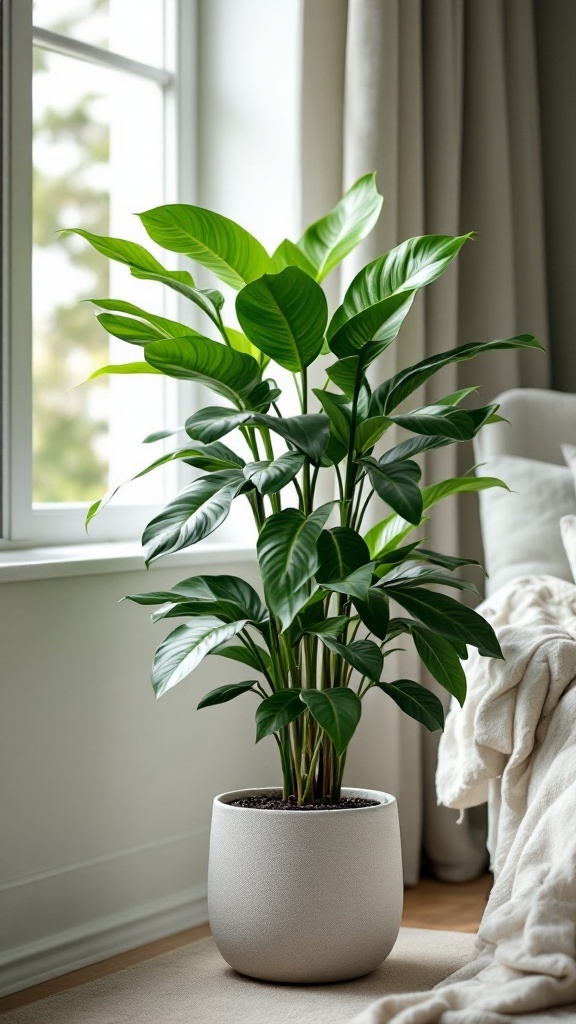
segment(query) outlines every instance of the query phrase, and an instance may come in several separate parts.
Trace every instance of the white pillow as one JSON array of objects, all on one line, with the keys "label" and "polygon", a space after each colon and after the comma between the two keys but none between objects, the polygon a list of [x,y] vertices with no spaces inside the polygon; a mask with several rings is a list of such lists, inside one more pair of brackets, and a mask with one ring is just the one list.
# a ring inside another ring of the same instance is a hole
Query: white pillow
[{"label": "white pillow", "polygon": [[479,474],[499,477],[511,488],[512,494],[501,487],[479,492],[481,526],[484,551],[484,564],[489,577],[486,583],[486,594],[489,595],[513,578],[525,575],[552,575],[572,583],[571,569],[563,546],[559,523],[561,516],[576,515],[576,494],[571,471],[563,466],[510,455],[496,455],[478,469]]}]

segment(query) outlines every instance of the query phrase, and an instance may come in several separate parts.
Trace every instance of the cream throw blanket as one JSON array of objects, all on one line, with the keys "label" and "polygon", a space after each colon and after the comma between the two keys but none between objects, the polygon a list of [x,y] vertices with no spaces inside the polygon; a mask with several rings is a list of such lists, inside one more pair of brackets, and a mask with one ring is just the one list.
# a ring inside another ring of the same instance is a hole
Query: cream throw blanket
[{"label": "cream throw blanket", "polygon": [[464,708],[452,706],[440,745],[437,790],[439,803],[461,810],[489,800],[491,820],[498,819],[489,839],[496,880],[477,936],[475,956],[469,964],[428,993],[392,996],[374,1003],[354,1019],[354,1024],[486,1024],[576,1021],[576,685],[576,586],[549,576],[515,579],[490,597],[478,609],[496,628],[506,661],[480,659],[474,649],[465,665],[469,689]]}]

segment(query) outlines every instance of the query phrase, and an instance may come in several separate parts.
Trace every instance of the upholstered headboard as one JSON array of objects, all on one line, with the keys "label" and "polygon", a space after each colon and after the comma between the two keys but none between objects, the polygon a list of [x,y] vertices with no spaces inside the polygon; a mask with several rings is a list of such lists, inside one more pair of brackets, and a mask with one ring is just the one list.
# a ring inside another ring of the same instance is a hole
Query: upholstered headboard
[{"label": "upholstered headboard", "polygon": [[576,395],[537,389],[515,389],[503,393],[497,399],[500,413],[508,422],[487,425],[473,442],[478,474],[495,476],[505,481],[513,493],[497,488],[481,492],[479,496],[484,563],[489,575],[484,592],[489,595],[511,579],[527,575],[552,575],[572,582],[572,576],[561,538],[559,520],[562,515],[576,515],[576,495],[572,473],[564,463],[561,444],[576,444]]}]

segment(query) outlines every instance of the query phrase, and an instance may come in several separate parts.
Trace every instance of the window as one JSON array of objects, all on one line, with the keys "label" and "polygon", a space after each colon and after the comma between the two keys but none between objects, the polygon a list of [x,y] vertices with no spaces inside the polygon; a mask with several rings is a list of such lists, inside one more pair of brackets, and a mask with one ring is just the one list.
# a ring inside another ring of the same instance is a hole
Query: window
[{"label": "window", "polygon": [[[100,365],[134,360],[126,346],[105,334],[85,297],[121,297],[158,313],[179,318],[162,287],[133,281],[124,267],[109,264],[76,235],[60,236],[60,228],[81,227],[99,234],[133,238],[155,250],[132,213],[178,199],[194,201],[179,188],[179,177],[193,190],[192,160],[194,36],[194,4],[188,0],[15,0],[1,5],[3,34],[3,229],[6,254],[3,311],[3,395],[8,398],[3,425],[4,478],[10,481],[3,507],[3,543],[76,543],[87,539],[83,527],[86,506],[146,463],[139,444],[147,432],[179,423],[179,389],[175,382],[137,377],[104,377],[77,388]],[[122,502],[93,524],[90,539],[134,538],[174,486],[167,471],[164,479],[155,473],[124,490]]]}]

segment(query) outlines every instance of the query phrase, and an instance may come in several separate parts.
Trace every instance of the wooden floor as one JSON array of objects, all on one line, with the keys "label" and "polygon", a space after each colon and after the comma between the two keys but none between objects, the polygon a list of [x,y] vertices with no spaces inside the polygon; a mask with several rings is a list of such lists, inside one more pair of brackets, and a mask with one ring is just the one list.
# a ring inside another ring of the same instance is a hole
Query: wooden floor
[{"label": "wooden floor", "polygon": [[[485,875],[475,881],[461,884],[448,884],[425,878],[414,888],[405,890],[404,911],[402,924],[407,927],[468,932],[474,934],[481,919],[492,880],[491,876]],[[83,968],[61,977],[44,982],[33,987],[0,999],[0,1014],[36,1001],[49,995],[69,989],[152,958],[208,936],[210,932],[209,926],[205,924]]]}]

